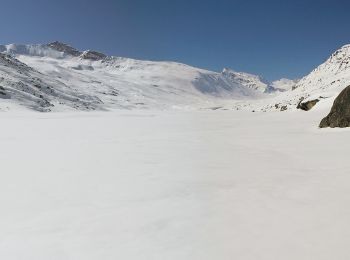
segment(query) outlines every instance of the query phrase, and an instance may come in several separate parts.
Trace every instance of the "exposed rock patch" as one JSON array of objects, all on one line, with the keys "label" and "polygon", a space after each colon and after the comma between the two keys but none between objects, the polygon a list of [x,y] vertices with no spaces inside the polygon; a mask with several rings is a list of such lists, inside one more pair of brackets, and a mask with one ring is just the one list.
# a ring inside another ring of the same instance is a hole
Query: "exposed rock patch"
[{"label": "exposed rock patch", "polygon": [[92,51],[88,50],[89,51],[85,51],[81,54],[81,58],[84,59],[91,60],[95,61],[105,59],[107,56],[104,54],[96,51]]},{"label": "exposed rock patch", "polygon": [[51,48],[60,52],[63,52],[72,56],[78,57],[79,56],[83,53],[74,48],[64,43],[60,43],[62,42],[54,41],[56,42],[53,42],[46,45]]},{"label": "exposed rock patch", "polygon": [[321,128],[332,127],[330,128],[338,127],[342,128],[350,126],[350,86],[349,86],[343,90],[335,100],[330,112],[321,122],[319,126]]},{"label": "exposed rock patch", "polygon": [[287,110],[288,108],[288,106],[284,105],[286,106],[282,106],[280,110],[282,112]]},{"label": "exposed rock patch", "polygon": [[0,86],[0,98],[3,99],[9,99],[10,97],[10,96],[6,91],[4,87]]},{"label": "exposed rock patch", "polygon": [[297,107],[297,109],[302,109],[300,110],[308,111],[312,109],[320,100],[318,99],[310,100],[303,102],[304,99],[301,99]]}]

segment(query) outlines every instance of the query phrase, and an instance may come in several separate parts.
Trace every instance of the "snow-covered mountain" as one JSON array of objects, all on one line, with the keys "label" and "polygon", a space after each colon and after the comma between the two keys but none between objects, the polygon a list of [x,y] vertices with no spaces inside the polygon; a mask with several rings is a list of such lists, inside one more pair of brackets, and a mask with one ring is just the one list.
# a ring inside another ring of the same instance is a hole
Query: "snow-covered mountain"
[{"label": "snow-covered mountain", "polygon": [[319,66],[308,75],[299,81],[297,85],[295,86],[295,90],[302,92],[306,92],[311,95],[314,93],[322,92],[323,93],[328,93],[327,96],[332,94],[337,93],[346,87],[350,82],[350,45],[346,45],[341,48],[332,54],[324,63]]},{"label": "snow-covered mountain", "polygon": [[64,105],[78,109],[94,109],[102,102],[95,96],[84,95],[78,91],[75,90],[58,79],[45,74],[23,63],[9,55],[0,53],[0,86],[1,108],[10,107],[21,105],[33,109],[41,111],[48,111],[56,105]]},{"label": "snow-covered mountain", "polygon": [[[306,102],[312,100],[318,100],[317,107],[326,106],[329,108],[336,97],[344,88],[350,85],[350,45],[345,45],[335,52],[322,64],[315,69],[309,74],[300,80],[293,86],[291,90],[286,91],[270,99],[258,101],[253,103],[245,104],[245,108],[252,109],[260,111],[279,110],[296,109],[300,101]],[[279,89],[278,85],[273,84],[274,88]]]},{"label": "snow-covered mountain", "polygon": [[247,73],[243,72],[237,72],[233,70],[225,68],[222,73],[223,76],[227,78],[232,82],[237,84],[242,85],[252,90],[257,91],[263,93],[268,93],[273,92],[276,90],[272,85],[271,83],[264,79],[260,76]]},{"label": "snow-covered mountain", "polygon": [[350,84],[350,45],[345,45],[334,53],[322,64],[301,80],[282,79],[271,83],[257,75],[225,69],[220,73],[197,68],[174,62],[162,62],[146,61],[117,57],[111,57],[96,51],[81,51],[60,42],[54,42],[49,44],[25,45],[0,45],[0,110],[24,107],[40,111],[85,110],[100,110],[124,108],[129,109],[166,109],[173,108],[190,109],[215,108],[220,107],[232,109],[244,109],[260,111],[295,109],[301,100],[305,101],[319,99],[318,107],[323,103],[329,106],[340,91]]},{"label": "snow-covered mountain", "polygon": [[227,101],[265,98],[273,88],[265,81],[257,76],[245,73],[241,73],[226,69],[221,73],[214,72],[189,66],[181,63],[144,61],[117,57],[111,57],[95,51],[80,51],[66,44],[58,42],[48,44],[40,45],[0,45],[0,99],[1,97],[0,108],[10,108],[16,106],[25,107],[41,111],[60,111],[68,109],[88,110],[122,108],[156,108],[160,109],[175,108],[200,108],[214,106]]}]

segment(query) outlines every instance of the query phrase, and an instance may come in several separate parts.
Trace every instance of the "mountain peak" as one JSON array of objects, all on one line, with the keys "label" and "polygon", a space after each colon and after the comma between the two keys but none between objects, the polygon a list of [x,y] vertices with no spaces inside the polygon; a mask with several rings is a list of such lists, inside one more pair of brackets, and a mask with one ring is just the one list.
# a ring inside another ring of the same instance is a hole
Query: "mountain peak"
[{"label": "mountain peak", "polygon": [[349,61],[350,57],[350,45],[344,45],[344,46],[334,52],[327,61],[330,62],[343,62],[345,60]]}]

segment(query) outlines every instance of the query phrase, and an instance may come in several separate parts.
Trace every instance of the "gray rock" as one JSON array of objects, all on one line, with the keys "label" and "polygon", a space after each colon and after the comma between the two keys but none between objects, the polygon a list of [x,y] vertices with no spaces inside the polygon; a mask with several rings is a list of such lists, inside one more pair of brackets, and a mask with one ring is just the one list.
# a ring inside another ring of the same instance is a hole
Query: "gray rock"
[{"label": "gray rock", "polygon": [[305,99],[301,99],[297,107],[297,109],[302,109],[300,110],[308,111],[312,109],[320,100],[319,99],[311,100],[304,102],[302,101]]},{"label": "gray rock", "polygon": [[61,42],[56,41],[48,44],[46,45],[51,48],[60,52],[63,52],[72,56],[78,57],[79,56],[83,53],[74,48],[66,44]]},{"label": "gray rock", "polygon": [[284,106],[282,106],[280,110],[282,112],[287,110],[288,108],[286,105]]},{"label": "gray rock", "polygon": [[96,51],[92,51],[88,50],[89,51],[84,51],[82,55],[81,53],[81,58],[84,59],[91,60],[95,61],[105,59],[107,56],[104,54]]},{"label": "gray rock", "polygon": [[343,90],[335,100],[330,112],[321,122],[319,126],[321,128],[332,127],[330,128],[338,127],[342,128],[350,126],[350,86],[349,86]]}]

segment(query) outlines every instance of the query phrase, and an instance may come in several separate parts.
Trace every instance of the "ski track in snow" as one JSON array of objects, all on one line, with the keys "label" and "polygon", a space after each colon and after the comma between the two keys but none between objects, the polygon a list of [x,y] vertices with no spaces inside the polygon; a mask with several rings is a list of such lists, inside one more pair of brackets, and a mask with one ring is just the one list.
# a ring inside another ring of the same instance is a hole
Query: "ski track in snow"
[{"label": "ski track in snow", "polygon": [[319,121],[326,113],[326,108],[307,113],[296,111],[281,113],[254,113],[227,111],[168,112],[152,111],[126,111],[79,113],[58,113],[42,114],[30,112],[12,112],[0,114],[2,125],[0,132],[1,152],[0,213],[0,259],[13,260],[82,259],[87,260],[106,259],[180,259],[199,260],[210,259],[271,260],[350,259],[348,245],[350,234],[349,217],[350,184],[349,145],[346,141],[350,130],[321,130],[316,127]]}]

